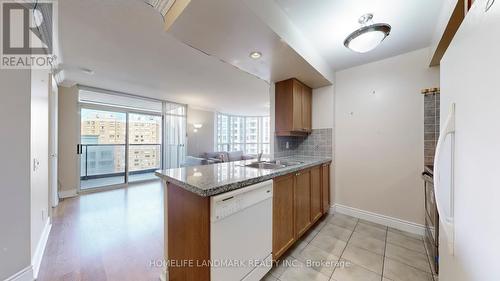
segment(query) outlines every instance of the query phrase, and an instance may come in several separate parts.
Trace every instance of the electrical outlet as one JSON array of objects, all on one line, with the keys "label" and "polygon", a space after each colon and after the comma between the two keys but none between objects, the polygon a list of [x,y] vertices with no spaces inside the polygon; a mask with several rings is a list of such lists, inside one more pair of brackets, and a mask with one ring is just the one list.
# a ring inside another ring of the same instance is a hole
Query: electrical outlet
[{"label": "electrical outlet", "polygon": [[289,149],[289,142],[287,140],[286,145],[286,149]]}]

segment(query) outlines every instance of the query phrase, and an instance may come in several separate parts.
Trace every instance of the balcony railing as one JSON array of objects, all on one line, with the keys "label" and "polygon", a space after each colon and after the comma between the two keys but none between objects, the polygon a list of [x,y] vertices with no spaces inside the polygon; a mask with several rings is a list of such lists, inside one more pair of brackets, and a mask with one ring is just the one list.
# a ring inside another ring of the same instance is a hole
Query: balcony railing
[{"label": "balcony railing", "polygon": [[154,171],[161,168],[161,144],[129,144],[129,148],[126,152],[126,144],[85,144],[81,146],[81,169],[80,173],[81,185],[83,189],[126,183],[126,171],[128,170],[128,182],[150,179],[154,179]]}]

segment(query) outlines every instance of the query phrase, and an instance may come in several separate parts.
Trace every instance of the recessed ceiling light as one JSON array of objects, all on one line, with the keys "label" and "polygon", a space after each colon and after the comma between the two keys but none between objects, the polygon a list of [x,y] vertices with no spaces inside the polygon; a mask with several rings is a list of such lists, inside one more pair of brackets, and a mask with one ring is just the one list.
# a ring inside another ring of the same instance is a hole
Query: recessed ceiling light
[{"label": "recessed ceiling light", "polygon": [[358,29],[353,32],[345,39],[344,44],[345,46],[353,51],[360,53],[365,53],[370,51],[374,49],[390,34],[391,28],[389,24],[382,23],[372,24],[373,14],[366,14],[361,16],[358,21],[362,26]]},{"label": "recessed ceiling light", "polygon": [[253,51],[255,52],[251,52],[249,56],[253,59],[258,59],[262,57],[262,53],[261,53],[257,51]]}]

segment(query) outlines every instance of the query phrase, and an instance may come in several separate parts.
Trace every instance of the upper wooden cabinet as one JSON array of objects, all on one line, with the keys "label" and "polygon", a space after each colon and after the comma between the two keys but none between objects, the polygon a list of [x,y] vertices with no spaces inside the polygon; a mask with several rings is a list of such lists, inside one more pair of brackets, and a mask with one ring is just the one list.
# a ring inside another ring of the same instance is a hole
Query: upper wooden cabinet
[{"label": "upper wooden cabinet", "polygon": [[282,136],[305,135],[311,132],[312,128],[312,89],[293,77],[292,79],[277,82],[275,88],[275,127],[276,135]]}]

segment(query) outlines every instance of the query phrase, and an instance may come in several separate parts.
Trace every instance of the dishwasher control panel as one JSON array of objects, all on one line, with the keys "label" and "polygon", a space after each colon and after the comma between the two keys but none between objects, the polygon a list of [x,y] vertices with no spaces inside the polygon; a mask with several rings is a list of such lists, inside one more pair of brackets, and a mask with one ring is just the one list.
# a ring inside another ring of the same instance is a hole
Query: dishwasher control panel
[{"label": "dishwasher control panel", "polygon": [[223,219],[244,209],[271,198],[273,191],[272,180],[268,181],[249,186],[233,191],[211,197],[211,220],[212,222]]}]

